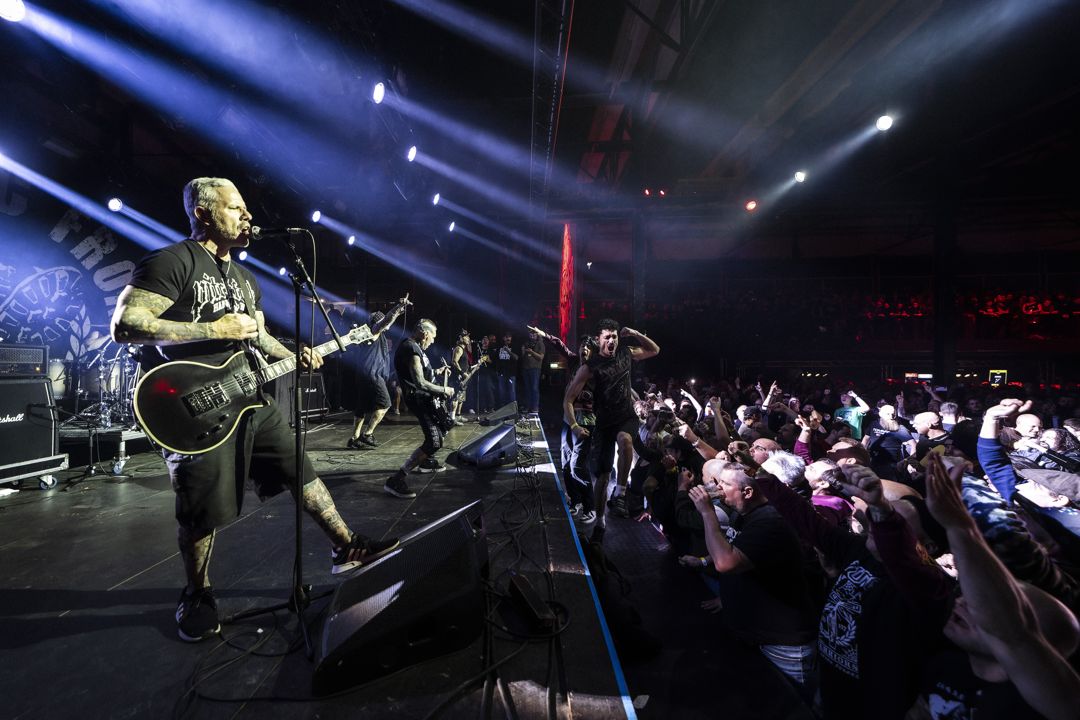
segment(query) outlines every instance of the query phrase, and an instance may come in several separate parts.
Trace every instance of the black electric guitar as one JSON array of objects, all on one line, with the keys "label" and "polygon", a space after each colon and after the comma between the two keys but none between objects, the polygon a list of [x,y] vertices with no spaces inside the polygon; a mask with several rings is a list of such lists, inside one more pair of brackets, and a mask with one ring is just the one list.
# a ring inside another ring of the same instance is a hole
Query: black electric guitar
[{"label": "black electric guitar", "polygon": [[[452,400],[444,395],[431,394],[428,399],[428,409],[435,424],[444,434],[456,425],[451,416],[450,405]],[[448,387],[451,368],[446,363],[444,358],[442,367],[434,372],[443,374],[442,386],[444,390]]]},{"label": "black electric guitar", "polygon": [[490,363],[491,357],[485,354],[463,374],[457,379],[458,387],[464,390],[468,382],[481,366]]},{"label": "black electric guitar", "polygon": [[[296,370],[296,357],[290,357],[254,370],[249,369],[248,352],[240,351],[230,357],[225,363],[215,366],[193,361],[179,360],[163,364],[145,373],[136,385],[133,402],[136,419],[149,438],[166,449],[181,454],[202,454],[217,447],[231,437],[244,412],[266,406],[267,402],[261,391],[263,384]],[[410,303],[407,295],[387,315],[387,320],[379,323],[374,334],[366,325],[358,326],[340,338],[345,346],[370,341],[376,333],[386,328]],[[336,341],[331,340],[311,349],[318,356],[326,356],[339,349]]]},{"label": "black electric guitar", "polygon": [[[222,364],[216,366],[193,361],[179,360],[163,364],[145,373],[135,388],[133,403],[137,421],[149,438],[167,450],[183,454],[202,454],[217,447],[231,437],[244,412],[267,405],[260,388],[267,382],[291,372],[296,368],[296,357],[283,359],[254,371],[250,369],[247,352],[239,351]],[[367,325],[361,325],[341,337],[345,346],[371,340],[372,335]],[[325,356],[338,350],[337,343],[332,340],[311,349],[316,355]]]}]

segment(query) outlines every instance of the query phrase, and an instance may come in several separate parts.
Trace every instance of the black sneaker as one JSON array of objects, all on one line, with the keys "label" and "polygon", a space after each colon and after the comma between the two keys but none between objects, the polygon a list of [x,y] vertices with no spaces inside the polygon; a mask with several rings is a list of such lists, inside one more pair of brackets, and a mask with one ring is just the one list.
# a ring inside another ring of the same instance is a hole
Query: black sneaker
[{"label": "black sneaker", "polygon": [[385,482],[383,490],[387,493],[396,497],[407,499],[416,497],[416,493],[410,490],[404,479],[395,475],[389,477]]},{"label": "black sneaker", "polygon": [[620,495],[612,497],[608,502],[608,506],[614,515],[623,518],[629,518],[629,512],[626,494],[624,493]]},{"label": "black sneaker", "polygon": [[182,592],[176,612],[176,619],[178,626],[178,634],[181,639],[188,642],[199,642],[215,635],[220,631],[220,621],[218,613],[216,599],[211,588],[207,587],[189,595],[185,588]]},{"label": "black sneaker", "polygon": [[346,444],[346,448],[352,450],[359,450],[361,447],[360,441],[358,439],[350,437]]},{"label": "black sneaker", "polygon": [[444,471],[447,468],[434,458],[428,458],[417,467],[417,472],[430,473],[435,473]]},{"label": "black sneaker", "polygon": [[368,433],[365,434],[361,434],[359,438],[359,443],[362,443],[372,447],[378,447],[379,443],[375,440],[372,434]]},{"label": "black sneaker", "polygon": [[350,542],[347,546],[340,548],[333,548],[331,552],[332,562],[332,574],[340,574],[368,564],[385,555],[399,546],[400,542],[398,538],[390,538],[383,540],[376,540],[354,533]]}]

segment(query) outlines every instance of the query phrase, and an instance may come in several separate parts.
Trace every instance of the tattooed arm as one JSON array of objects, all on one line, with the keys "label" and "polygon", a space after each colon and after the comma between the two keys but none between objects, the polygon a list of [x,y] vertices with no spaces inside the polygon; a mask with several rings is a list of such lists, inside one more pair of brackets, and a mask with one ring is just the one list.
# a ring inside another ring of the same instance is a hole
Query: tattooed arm
[{"label": "tattooed arm", "polygon": [[198,323],[164,320],[159,317],[174,303],[168,297],[129,286],[125,287],[118,298],[111,324],[111,334],[114,342],[165,345],[172,345],[211,339],[232,340],[255,339],[258,334],[259,327],[254,318],[240,314],[228,314],[211,323]]},{"label": "tattooed arm", "polygon": [[[288,348],[270,334],[266,327],[264,313],[260,309],[254,314],[258,327],[258,336],[254,343],[259,350],[269,357],[275,359],[281,359],[294,357],[294,352]],[[322,366],[324,361],[322,357],[313,353],[309,347],[303,347],[301,362],[302,367],[316,369]]]}]

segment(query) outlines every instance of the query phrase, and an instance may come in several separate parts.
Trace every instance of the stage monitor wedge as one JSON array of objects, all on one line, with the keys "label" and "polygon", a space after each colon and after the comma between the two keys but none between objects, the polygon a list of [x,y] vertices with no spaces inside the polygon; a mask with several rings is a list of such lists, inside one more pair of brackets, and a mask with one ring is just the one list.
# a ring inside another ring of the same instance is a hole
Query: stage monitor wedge
[{"label": "stage monitor wedge", "polygon": [[514,461],[517,457],[519,449],[517,440],[515,423],[511,421],[493,428],[459,448],[456,454],[456,458],[459,462],[470,464],[482,469],[496,466]]},{"label": "stage monitor wedge", "polygon": [[515,400],[485,415],[481,416],[478,420],[480,425],[497,425],[509,420],[516,421],[520,416],[518,405]]},{"label": "stage monitor wedge", "polygon": [[318,643],[319,660],[313,680],[313,692],[322,695],[369,681],[423,661],[461,649],[474,641],[482,631],[486,606],[482,581],[487,575],[488,558],[482,501],[477,500],[402,538],[401,545],[391,553],[354,574],[334,591]]}]

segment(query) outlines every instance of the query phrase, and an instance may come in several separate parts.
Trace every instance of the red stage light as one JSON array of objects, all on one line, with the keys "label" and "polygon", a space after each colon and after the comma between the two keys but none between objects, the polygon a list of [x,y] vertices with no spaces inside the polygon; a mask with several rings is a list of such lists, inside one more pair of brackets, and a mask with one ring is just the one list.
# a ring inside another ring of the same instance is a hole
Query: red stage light
[{"label": "red stage light", "polygon": [[651,196],[651,191],[649,188],[645,188],[644,191],[644,195],[648,197],[649,196]]}]

